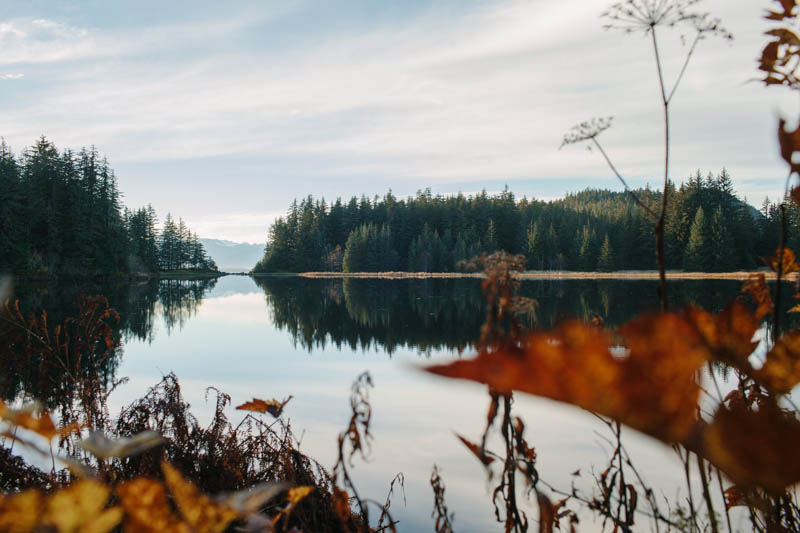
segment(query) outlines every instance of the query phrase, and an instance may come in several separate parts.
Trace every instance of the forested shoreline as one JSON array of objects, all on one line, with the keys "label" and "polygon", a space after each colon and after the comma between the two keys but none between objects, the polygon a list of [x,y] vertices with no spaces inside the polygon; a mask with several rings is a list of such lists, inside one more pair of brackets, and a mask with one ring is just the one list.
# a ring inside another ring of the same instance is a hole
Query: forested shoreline
[{"label": "forested shoreline", "polygon": [[[265,256],[254,269],[253,273],[330,271],[347,272],[451,272],[461,270],[463,262],[481,253],[501,250],[525,256],[530,270],[610,271],[655,269],[654,236],[655,222],[628,193],[589,189],[555,200],[517,199],[508,188],[493,197],[484,192],[475,196],[433,196],[429,189],[403,200],[389,192],[382,198],[353,197],[345,203],[339,198],[332,205],[309,196],[291,205],[287,215],[271,224]],[[667,269],[706,272],[720,272],[755,269],[760,265],[753,258],[770,256],[779,244],[780,206],[767,200],[758,211],[736,195],[730,175],[724,169],[716,175],[698,172],[678,186],[670,183],[670,199],[665,228]],[[800,247],[800,236],[795,229],[800,218],[796,205],[786,205],[789,225],[788,247]],[[634,192],[642,202],[656,210],[661,201],[661,192],[642,188]]]},{"label": "forested shoreline", "polygon": [[37,276],[152,275],[172,271],[213,272],[218,270],[213,260],[206,253],[196,234],[189,229],[181,218],[176,221],[168,213],[163,226],[159,231],[156,211],[150,206],[131,210],[123,205],[114,172],[94,147],[78,151],[60,150],[42,136],[34,145],[15,156],[4,140],[0,140],[0,272]]}]

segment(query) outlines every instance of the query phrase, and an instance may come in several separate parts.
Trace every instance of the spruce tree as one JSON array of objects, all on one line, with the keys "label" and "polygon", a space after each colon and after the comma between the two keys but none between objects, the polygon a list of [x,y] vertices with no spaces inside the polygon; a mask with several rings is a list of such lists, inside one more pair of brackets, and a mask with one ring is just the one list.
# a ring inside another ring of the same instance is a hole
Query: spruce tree
[{"label": "spruce tree", "polygon": [[608,234],[606,234],[602,245],[600,251],[597,264],[597,271],[609,272],[616,269],[616,262],[614,252],[612,248]]},{"label": "spruce tree", "polygon": [[706,241],[706,227],[704,214],[702,206],[697,211],[690,229],[689,236],[684,256],[684,270],[692,272],[701,272],[706,271],[706,259],[709,251],[705,249]]}]

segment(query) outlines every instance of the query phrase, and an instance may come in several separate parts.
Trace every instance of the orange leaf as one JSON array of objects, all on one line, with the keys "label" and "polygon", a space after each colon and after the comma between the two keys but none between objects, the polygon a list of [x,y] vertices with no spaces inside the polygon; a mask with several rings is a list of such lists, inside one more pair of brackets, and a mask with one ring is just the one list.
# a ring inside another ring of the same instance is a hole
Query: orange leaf
[{"label": "orange leaf", "polygon": [[742,288],[742,293],[750,294],[757,307],[755,319],[760,320],[766,315],[771,313],[773,305],[771,296],[764,273],[752,274],[747,279]]},{"label": "orange leaf", "polygon": [[800,382],[800,331],[796,330],[787,333],[782,336],[767,355],[765,363],[757,374],[758,379],[773,392],[787,394]]},{"label": "orange leaf", "polygon": [[694,328],[678,315],[663,313],[638,318],[625,325],[620,331],[629,346],[625,356],[612,355],[610,336],[605,332],[577,321],[567,321],[551,333],[535,333],[525,339],[523,349],[505,348],[493,352],[483,351],[474,360],[461,360],[450,364],[428,367],[428,371],[436,374],[486,383],[502,392],[517,390],[572,404],[618,420],[636,429],[669,442],[677,442],[686,436],[694,424],[699,389],[694,379],[696,371],[706,360],[708,352]]},{"label": "orange leaf", "polygon": [[778,137],[780,147],[781,155],[790,167],[791,171],[800,173],[800,165],[793,162],[793,153],[800,150],[800,128],[790,131],[786,131],[785,127],[786,123],[784,119],[781,118],[779,122]]},{"label": "orange leaf", "polygon": [[784,252],[782,262],[780,259],[780,249],[776,249],[774,256],[765,259],[766,264],[774,271],[777,272],[780,265],[782,268],[781,273],[786,274],[800,271],[800,266],[796,262],[796,257],[793,251],[788,248],[784,248]]},{"label": "orange leaf", "polygon": [[734,485],[724,490],[724,496],[727,510],[737,506],[748,506],[745,500],[746,496],[745,492],[739,487]]},{"label": "orange leaf", "polygon": [[763,402],[757,412],[736,404],[732,408],[720,407],[711,422],[701,434],[700,453],[726,473],[737,484],[744,488],[760,487],[775,495],[782,494],[786,487],[800,481],[800,458],[797,454],[797,444],[800,440],[800,423],[795,416],[780,409],[773,403]]},{"label": "orange leaf", "polygon": [[715,315],[697,308],[691,307],[686,310],[687,319],[694,325],[715,360],[723,362],[735,367],[750,375],[754,372],[748,360],[758,344],[751,341],[759,327],[759,321],[741,304],[734,302],[725,309],[722,313]]},{"label": "orange leaf", "polygon": [[284,407],[292,398],[291,394],[288,398],[281,402],[275,399],[265,401],[257,398],[236,407],[237,410],[245,410],[263,413],[268,413],[277,418],[281,416]]},{"label": "orange leaf", "polygon": [[487,455],[483,449],[479,446],[466,439],[460,435],[456,434],[456,435],[467,448],[482,462],[485,467],[492,463],[495,459]]}]

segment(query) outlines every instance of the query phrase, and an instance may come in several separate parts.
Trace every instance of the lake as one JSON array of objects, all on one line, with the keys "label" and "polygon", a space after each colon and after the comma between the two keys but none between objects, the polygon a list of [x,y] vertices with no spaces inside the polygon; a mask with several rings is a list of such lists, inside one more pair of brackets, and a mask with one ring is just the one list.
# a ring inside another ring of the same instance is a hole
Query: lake
[{"label": "lake", "polygon": [[[405,475],[405,494],[396,488],[391,509],[401,531],[433,531],[433,495],[429,481],[432,467],[437,464],[446,487],[445,497],[457,531],[502,531],[494,516],[490,484],[480,463],[457,439],[456,433],[477,442],[484,428],[489,401],[484,385],[441,378],[422,372],[424,366],[472,354],[486,310],[478,279],[380,280],[226,276],[217,280],[126,283],[103,285],[17,283],[16,294],[25,310],[48,309],[51,325],[70,314],[69,304],[81,293],[104,293],[121,315],[120,328],[124,343],[122,355],[111,370],[117,378],[129,378],[109,398],[112,417],[172,371],[179,379],[185,397],[202,423],[211,419],[214,409],[213,395],[207,397],[208,386],[230,394],[234,406],[254,398],[292,398],[283,412],[301,442],[300,449],[331,469],[337,458],[337,435],[346,428],[350,415],[350,385],[361,373],[368,370],[375,385],[369,397],[373,408],[372,443],[367,463],[355,457],[352,475],[362,497],[384,502],[390,482],[399,471]],[[517,393],[513,409],[526,422],[528,440],[537,450],[539,474],[549,483],[569,491],[571,484],[590,491],[592,468],[603,468],[608,458],[607,429],[592,415],[583,410]],[[536,299],[538,304],[529,320],[533,327],[549,328],[565,317],[602,318],[608,327],[616,327],[640,312],[657,308],[656,281],[579,280],[555,281],[523,281],[520,294]],[[672,449],[628,429],[625,439],[628,450],[649,483],[675,502],[684,480],[681,465]],[[677,307],[690,302],[716,312],[738,295],[741,281],[670,281],[671,304]],[[582,514],[581,531],[599,530],[601,524]],[[537,514],[535,498],[526,506],[534,530]],[[226,413],[235,425],[245,414],[230,407]],[[5,396],[21,392],[5,383]]]}]

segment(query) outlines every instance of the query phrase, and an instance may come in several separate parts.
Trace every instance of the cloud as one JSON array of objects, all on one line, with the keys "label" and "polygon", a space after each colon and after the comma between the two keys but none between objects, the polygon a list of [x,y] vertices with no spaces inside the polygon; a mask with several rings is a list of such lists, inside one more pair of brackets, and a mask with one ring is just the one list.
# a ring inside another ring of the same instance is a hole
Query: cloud
[{"label": "cloud", "polygon": [[0,80],[13,80],[20,79],[24,78],[24,74],[18,73],[11,73],[7,74],[0,74]]},{"label": "cloud", "polygon": [[231,240],[235,242],[244,242],[254,244],[262,244],[266,242],[268,228],[278,216],[283,216],[283,212],[268,213],[258,212],[233,212],[202,216],[189,217],[185,219],[188,227],[202,238],[214,238]]},{"label": "cloud", "polygon": [[[370,177],[387,183],[402,180],[428,181],[432,186],[482,181],[539,180],[566,177],[611,177],[600,157],[577,148],[558,150],[562,135],[571,125],[597,115],[616,115],[614,128],[603,134],[604,145],[626,177],[658,183],[662,156],[662,126],[652,53],[646,38],[603,31],[598,17],[603,7],[594,0],[575,2],[509,0],[486,3],[452,12],[437,6],[390,23],[367,21],[355,31],[339,32],[319,21],[312,32],[302,27],[280,41],[260,42],[257,33],[277,32],[286,23],[281,14],[260,17],[234,12],[214,21],[175,21],[164,25],[113,31],[100,28],[78,28],[53,21],[17,20],[0,26],[1,65],[45,61],[53,63],[47,75],[60,83],[39,88],[35,98],[3,108],[5,138],[20,147],[44,132],[62,146],[98,145],[115,162],[259,157],[266,166],[252,181],[291,180],[302,173],[323,178]],[[724,165],[742,184],[783,174],[774,139],[775,109],[792,109],[793,97],[744,82],[755,76],[754,59],[763,43],[760,8],[722,0],[709,0],[706,7],[725,22],[738,38],[732,45],[711,39],[701,43],[673,105],[673,176],[680,180],[695,169],[718,170]],[[667,77],[677,74],[682,50],[677,33],[661,34]],[[269,163],[277,159],[285,161],[280,174],[271,171]],[[248,194],[245,190],[232,187],[214,194]]]}]

